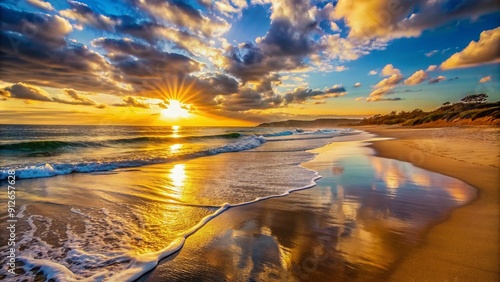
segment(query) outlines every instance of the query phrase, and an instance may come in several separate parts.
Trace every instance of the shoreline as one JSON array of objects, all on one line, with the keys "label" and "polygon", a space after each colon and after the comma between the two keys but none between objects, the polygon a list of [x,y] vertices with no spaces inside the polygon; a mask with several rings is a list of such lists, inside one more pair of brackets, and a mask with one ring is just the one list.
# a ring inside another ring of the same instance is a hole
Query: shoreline
[{"label": "shoreline", "polygon": [[[389,281],[498,281],[499,277],[499,209],[498,198],[499,168],[495,163],[498,159],[498,131],[490,128],[447,129],[439,128],[404,128],[380,126],[360,127],[360,129],[385,137],[396,138],[392,140],[374,142],[370,147],[374,149],[377,156],[405,161],[419,167],[464,181],[478,190],[477,197],[465,205],[453,209],[447,219],[431,227],[427,233],[423,244],[411,252],[393,269]],[[460,136],[460,134],[468,134],[464,130],[474,130],[474,136]],[[485,158],[483,153],[490,153]]]},{"label": "shoreline", "polygon": [[[277,243],[276,247],[286,242],[298,241],[297,249],[293,249],[294,243],[287,247],[290,253],[286,256],[293,267],[286,270],[278,271],[276,278],[287,277],[288,281],[312,281],[316,279],[323,281],[333,273],[338,276],[355,278],[355,281],[386,281],[392,270],[416,248],[409,245],[401,244],[404,240],[393,233],[387,232],[385,228],[366,229],[360,226],[371,226],[370,220],[377,221],[381,218],[361,217],[359,224],[363,235],[372,232],[388,243],[395,239],[401,248],[389,248],[385,251],[374,249],[365,249],[370,256],[378,258],[371,263],[378,265],[369,272],[365,269],[359,271],[359,276],[341,276],[347,275],[339,265],[344,265],[344,257],[331,254],[326,258],[316,258],[310,253],[318,248],[317,243],[328,253],[325,248],[344,248],[349,254],[350,244],[359,240],[338,239],[326,240],[334,245],[322,245],[324,232],[330,233],[331,213],[334,209],[337,213],[342,201],[338,201],[337,197],[329,194],[333,175],[328,175],[328,172],[344,174],[342,164],[336,170],[332,168],[331,160],[343,157],[337,154],[345,148],[355,149],[349,153],[353,156],[360,152],[365,152],[362,157],[370,159],[375,151],[366,145],[361,146],[353,144],[364,140],[343,136],[341,143],[334,142],[322,147],[309,150],[317,155],[311,160],[300,164],[301,167],[318,172],[323,171],[325,179],[312,189],[304,189],[283,197],[268,199],[226,211],[206,224],[203,228],[186,239],[186,246],[172,257],[161,261],[154,269],[136,281],[156,281],[161,280],[180,281],[198,278],[205,275],[234,275],[234,270],[228,269],[221,265],[220,257],[230,257],[236,255],[229,250],[252,250],[255,246],[260,257],[270,255],[251,243],[256,238],[267,238],[264,245]],[[308,198],[314,203],[326,201],[322,205],[331,206],[332,210],[327,212],[326,218],[314,214],[310,208],[304,209],[303,205]],[[379,203],[388,208],[385,197],[379,197],[366,205],[368,213],[380,208]],[[354,268],[355,262],[362,263],[364,255],[352,253],[347,259]],[[302,263],[311,259],[324,270],[317,272]],[[350,199],[347,206],[342,208],[342,221],[355,215],[350,213]],[[344,193],[348,193],[347,197],[360,196],[359,191],[353,191],[352,196],[341,187],[340,196],[343,200]],[[252,238],[248,244],[233,239],[248,236]],[[259,222],[248,234],[246,228],[253,225]],[[208,261],[199,257],[200,252],[207,256]],[[301,226],[302,231],[298,232],[292,226]],[[422,221],[418,221],[419,218],[412,218],[417,219],[416,230]],[[410,207],[405,208],[401,205],[404,211],[410,212]],[[388,267],[395,258],[394,266]],[[247,255],[254,253],[246,251]],[[364,155],[368,150],[372,152]],[[338,230],[340,234],[346,232]],[[372,197],[366,194],[367,199]],[[386,160],[390,163],[394,160]],[[217,272],[214,268],[220,268]],[[389,267],[384,271],[380,270]],[[334,252],[339,254],[344,252]]]}]

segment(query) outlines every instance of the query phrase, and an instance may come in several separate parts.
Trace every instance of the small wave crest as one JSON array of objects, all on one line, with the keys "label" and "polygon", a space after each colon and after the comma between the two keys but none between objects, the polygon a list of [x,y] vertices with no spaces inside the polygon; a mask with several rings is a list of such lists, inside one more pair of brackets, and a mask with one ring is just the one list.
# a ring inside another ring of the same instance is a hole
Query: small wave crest
[{"label": "small wave crest", "polygon": [[55,140],[33,141],[4,144],[0,144],[0,151],[29,152],[48,152],[66,148],[83,148],[104,147],[123,144],[146,143],[161,143],[176,142],[190,140],[219,139],[235,139],[245,136],[240,133],[236,132],[226,134],[199,136],[169,137],[152,137],[144,136],[131,138],[111,139],[99,141],[69,141]]},{"label": "small wave crest", "polygon": [[5,168],[0,168],[0,180],[5,180],[8,176],[8,170],[16,169],[16,177],[21,179],[50,177],[58,175],[63,175],[73,173],[84,173],[108,171],[120,168],[136,167],[151,164],[165,163],[171,161],[205,156],[229,152],[235,152],[247,150],[255,148],[266,142],[265,138],[261,136],[246,136],[236,142],[222,146],[178,156],[174,158],[140,158],[128,160],[108,161],[92,161],[69,163],[41,163]]}]

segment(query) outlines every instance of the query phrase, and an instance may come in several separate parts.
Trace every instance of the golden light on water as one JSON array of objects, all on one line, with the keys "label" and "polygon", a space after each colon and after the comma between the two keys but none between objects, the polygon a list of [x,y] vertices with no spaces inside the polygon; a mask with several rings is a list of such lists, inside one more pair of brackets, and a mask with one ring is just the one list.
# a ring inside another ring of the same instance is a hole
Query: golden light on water
[{"label": "golden light on water", "polygon": [[181,137],[179,133],[181,127],[177,125],[173,125],[175,126],[172,126],[172,137],[177,138]]},{"label": "golden light on water", "polygon": [[186,179],[185,165],[183,164],[175,164],[170,171],[169,177],[171,178],[172,182],[173,185],[178,188],[183,187]]},{"label": "golden light on water", "polygon": [[177,153],[182,146],[182,144],[174,144],[170,146],[170,152],[173,153]]}]

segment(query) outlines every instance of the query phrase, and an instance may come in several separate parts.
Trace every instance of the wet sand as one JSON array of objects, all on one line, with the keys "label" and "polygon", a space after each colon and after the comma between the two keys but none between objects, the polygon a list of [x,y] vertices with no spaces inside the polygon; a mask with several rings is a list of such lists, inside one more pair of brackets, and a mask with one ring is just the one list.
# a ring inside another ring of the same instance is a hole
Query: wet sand
[{"label": "wet sand", "polygon": [[[176,254],[163,260],[153,271],[141,277],[141,281],[387,281],[396,265],[421,245],[429,227],[445,220],[453,208],[470,202],[478,191],[461,181],[414,167],[410,164],[389,159],[372,156],[373,150],[363,145],[356,137],[341,137],[331,144],[312,151],[319,154],[312,160],[301,165],[319,172],[323,177],[316,187],[296,192],[284,197],[272,199],[230,209],[213,219],[186,240],[184,247]],[[372,138],[366,135],[360,140]]]},{"label": "wet sand", "polygon": [[391,281],[499,281],[499,217],[499,186],[500,180],[499,135],[500,129],[484,127],[466,128],[421,128],[381,127],[362,127],[361,129],[386,137],[393,137],[397,140],[375,142],[372,146],[377,152],[379,156],[407,161],[417,166],[459,179],[479,189],[479,197],[474,201],[453,211],[448,220],[432,228],[422,246],[409,254],[395,269],[391,276]]}]

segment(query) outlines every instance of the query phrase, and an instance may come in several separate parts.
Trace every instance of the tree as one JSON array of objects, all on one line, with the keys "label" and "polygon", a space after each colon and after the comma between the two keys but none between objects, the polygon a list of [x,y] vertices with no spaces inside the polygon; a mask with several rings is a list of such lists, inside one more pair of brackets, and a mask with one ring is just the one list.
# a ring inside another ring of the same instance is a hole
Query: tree
[{"label": "tree", "polygon": [[448,101],[444,103],[443,102],[442,106],[448,106],[452,104]]},{"label": "tree", "polygon": [[479,94],[476,94],[468,95],[464,97],[459,101],[462,103],[469,103],[473,104],[478,103],[485,103],[488,97],[488,95],[483,93]]}]

